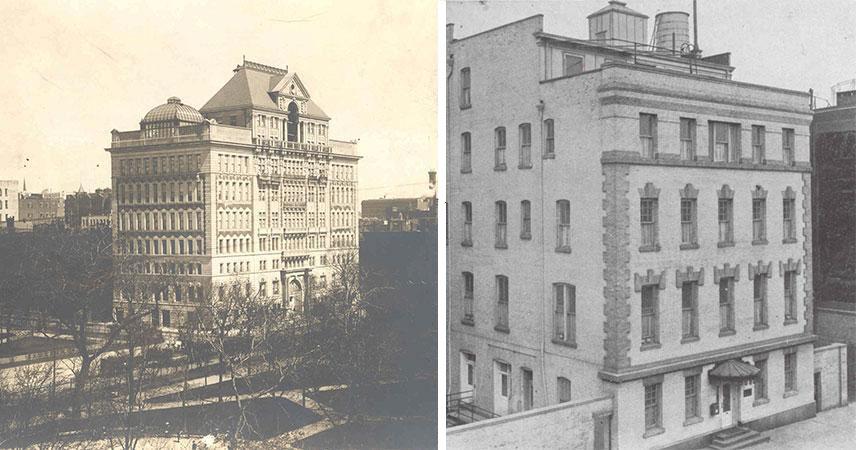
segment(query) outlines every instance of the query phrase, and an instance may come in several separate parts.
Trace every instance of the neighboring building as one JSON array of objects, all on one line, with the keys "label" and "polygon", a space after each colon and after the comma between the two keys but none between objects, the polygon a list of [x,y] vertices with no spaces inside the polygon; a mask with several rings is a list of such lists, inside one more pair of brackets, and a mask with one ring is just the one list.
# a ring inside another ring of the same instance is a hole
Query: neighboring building
[{"label": "neighboring building", "polygon": [[[358,158],[355,143],[329,139],[329,118],[313,100],[296,73],[244,60],[226,84],[198,111],[174,97],[144,115],[139,131],[113,132],[111,151],[114,200],[112,218],[114,235],[125,248],[118,247],[117,258],[129,257],[140,263],[134,276],[145,296],[158,304],[152,323],[166,327],[179,326],[193,313],[201,301],[226,293],[226,285],[238,282],[254,294],[277,299],[286,307],[300,312],[314,282],[331,278],[331,265],[358,248],[356,196]],[[140,298],[129,292],[117,292],[114,302],[117,316],[123,314],[124,295]]]},{"label": "neighboring building", "polygon": [[816,294],[815,313],[816,317],[815,332],[824,342],[839,342],[847,344],[848,366],[848,388],[850,400],[856,399],[856,316],[856,152],[856,89],[837,93],[836,106],[816,110],[812,126],[812,156],[815,173],[813,190],[814,256],[815,267],[814,286]]},{"label": "neighboring building", "polygon": [[31,222],[34,224],[47,224],[63,219],[65,214],[63,196],[62,192],[50,192],[46,190],[38,193],[21,192],[18,203],[19,209],[17,222]]},{"label": "neighboring building", "polygon": [[79,228],[85,230],[104,227],[109,229],[111,226],[111,215],[88,215],[80,217],[80,221],[78,225]]},{"label": "neighboring building", "polygon": [[[89,216],[100,217],[109,216],[111,211],[112,193],[112,189],[98,189],[93,193],[84,192],[82,185],[76,193],[67,195],[64,201],[64,211],[66,224],[70,227],[79,227],[83,226],[83,222],[82,218]],[[86,221],[91,222],[92,218]]]},{"label": "neighboring building", "polygon": [[19,211],[18,205],[19,189],[19,184],[17,180],[0,180],[0,228],[4,228],[7,227],[7,221],[11,219],[13,221],[18,217]]},{"label": "neighboring building", "polygon": [[[547,422],[551,411],[567,411],[557,403],[611,400],[612,412],[582,412],[576,417],[597,417],[587,435],[564,421],[565,438],[590,439],[596,448],[646,448],[709,443],[719,431],[742,423],[760,429],[814,416],[811,215],[809,146],[810,94],[732,80],[728,53],[701,58],[697,53],[681,54],[689,35],[687,13],[665,13],[656,19],[669,36],[654,34],[659,48],[648,47],[647,17],[615,0],[589,17],[588,40],[545,33],[541,14],[457,40],[448,28],[448,273],[448,392],[497,416],[540,408]],[[479,427],[448,431],[458,440]],[[515,416],[534,420],[535,412]]]},{"label": "neighboring building", "polygon": [[361,207],[360,232],[437,232],[437,207],[436,184],[436,171],[428,171],[428,182],[429,194],[414,198],[386,198],[362,200]]}]

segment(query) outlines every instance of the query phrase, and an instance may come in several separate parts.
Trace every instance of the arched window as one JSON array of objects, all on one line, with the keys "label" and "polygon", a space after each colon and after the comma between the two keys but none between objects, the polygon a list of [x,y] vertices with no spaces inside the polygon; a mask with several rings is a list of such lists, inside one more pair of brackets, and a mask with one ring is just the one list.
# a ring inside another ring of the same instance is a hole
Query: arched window
[{"label": "arched window", "polygon": [[575,345],[576,327],[575,286],[564,283],[554,283],[553,287],[554,295],[554,329],[553,342],[570,345]]},{"label": "arched window", "polygon": [[507,206],[505,201],[497,201],[495,204],[496,223],[495,228],[495,248],[507,248]]},{"label": "arched window", "polygon": [[495,170],[506,170],[505,152],[506,146],[506,131],[505,127],[497,127],[495,130]]},{"label": "arched window", "polygon": [[557,217],[556,221],[557,225],[557,234],[556,251],[559,252],[569,253],[571,251],[570,238],[570,204],[568,200],[558,200],[556,203],[556,213]]},{"label": "arched window", "polygon": [[472,227],[473,213],[472,206],[471,202],[466,201],[462,203],[463,223],[463,229],[462,246],[472,246]]},{"label": "arched window", "polygon": [[571,381],[564,377],[557,377],[557,395],[559,403],[567,402],[571,400]]}]

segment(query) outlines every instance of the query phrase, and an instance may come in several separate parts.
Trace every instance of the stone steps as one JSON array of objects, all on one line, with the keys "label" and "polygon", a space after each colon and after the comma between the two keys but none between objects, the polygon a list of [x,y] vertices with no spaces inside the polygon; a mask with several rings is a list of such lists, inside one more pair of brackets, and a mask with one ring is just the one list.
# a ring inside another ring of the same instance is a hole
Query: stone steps
[{"label": "stone steps", "polygon": [[743,427],[737,426],[721,432],[715,435],[711,444],[707,449],[720,450],[736,450],[767,442],[771,439],[765,434]]}]

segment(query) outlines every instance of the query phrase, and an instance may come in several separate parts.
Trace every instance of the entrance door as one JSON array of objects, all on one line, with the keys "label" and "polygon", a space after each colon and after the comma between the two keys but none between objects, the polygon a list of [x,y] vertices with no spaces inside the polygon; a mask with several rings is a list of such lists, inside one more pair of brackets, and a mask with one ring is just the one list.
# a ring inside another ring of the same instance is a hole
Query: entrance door
[{"label": "entrance door", "polygon": [[504,415],[508,413],[510,392],[510,364],[497,361],[494,364],[494,399],[493,412],[498,415]]},{"label": "entrance door", "polygon": [[721,406],[721,425],[724,429],[733,425],[732,396],[732,387],[730,383],[723,383],[721,386],[721,394],[720,398]]},{"label": "entrance door", "polygon": [[475,366],[476,356],[473,354],[465,352],[461,352],[460,371],[460,391],[463,393],[471,393],[471,395],[466,395],[462,397],[464,402],[471,403],[475,395],[475,378]]},{"label": "entrance door", "polygon": [[814,396],[816,407],[816,411],[820,412],[822,408],[821,403],[822,396],[821,375],[819,371],[814,374]]}]

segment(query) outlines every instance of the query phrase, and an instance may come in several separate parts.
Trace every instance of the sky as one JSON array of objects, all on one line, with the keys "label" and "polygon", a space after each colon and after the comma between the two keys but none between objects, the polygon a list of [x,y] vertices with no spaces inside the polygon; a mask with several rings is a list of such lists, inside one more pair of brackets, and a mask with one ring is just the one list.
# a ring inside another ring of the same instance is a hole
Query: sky
[{"label": "sky", "polygon": [[[737,67],[732,76],[735,80],[803,91],[814,88],[817,107],[825,107],[830,97],[830,86],[856,77],[856,0],[698,0],[699,46],[706,56],[731,51],[731,65]],[[446,11],[446,23],[455,23],[455,37],[459,38],[537,14],[543,14],[546,32],[584,39],[588,37],[587,16],[607,5],[607,0],[546,0],[542,1],[504,0],[483,0],[461,1],[448,0]],[[655,15],[660,12],[677,10],[692,13],[692,0],[625,0],[628,7],[649,16],[648,26],[649,40]]]},{"label": "sky", "polygon": [[86,190],[110,186],[109,158],[110,130],[137,130],[144,114],[173,95],[198,109],[230,79],[233,68],[245,59],[297,72],[314,99],[331,118],[330,137],[344,140],[359,139],[359,197],[368,198],[423,195],[428,192],[428,170],[436,170],[437,127],[436,4],[432,1],[363,0],[265,1],[169,1],[159,0],[104,2],[66,0],[20,1],[0,0],[0,61],[4,61],[0,83],[0,179],[26,179],[28,191],[54,190],[72,191],[82,184]]}]

